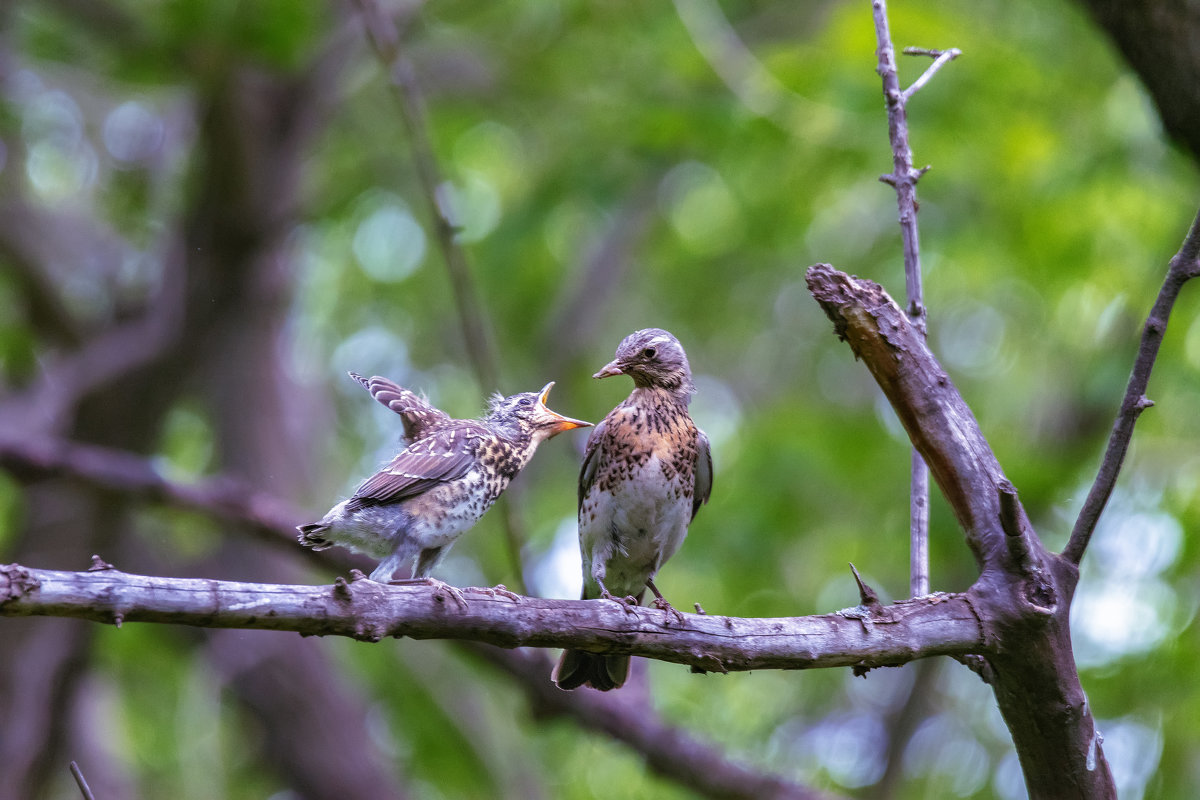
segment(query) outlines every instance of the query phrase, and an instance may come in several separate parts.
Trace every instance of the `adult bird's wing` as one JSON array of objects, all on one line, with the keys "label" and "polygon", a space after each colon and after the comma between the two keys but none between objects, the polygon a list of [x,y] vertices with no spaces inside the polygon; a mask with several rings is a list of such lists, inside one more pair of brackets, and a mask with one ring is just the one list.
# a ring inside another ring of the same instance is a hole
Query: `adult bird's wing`
[{"label": "adult bird's wing", "polygon": [[386,467],[362,483],[348,502],[346,510],[353,511],[364,507],[399,502],[423,493],[440,484],[460,478],[468,472],[475,461],[473,441],[490,433],[482,426],[466,423],[441,429],[414,442],[397,455]]},{"label": "adult bird's wing", "polygon": [[587,441],[578,484],[578,508],[582,507],[583,499],[595,481],[599,459],[598,453],[606,433],[608,419],[606,418],[596,425]]},{"label": "adult bird's wing", "polygon": [[449,422],[451,417],[411,391],[400,386],[389,379],[379,376],[373,376],[369,379],[350,371],[350,376],[368,390],[377,401],[402,417],[405,435],[410,442],[421,438],[437,424]]},{"label": "adult bird's wing", "polygon": [[708,502],[711,493],[713,478],[713,469],[709,439],[704,432],[697,429],[697,452],[695,468],[695,481],[693,494],[692,519],[696,516],[701,505]]}]

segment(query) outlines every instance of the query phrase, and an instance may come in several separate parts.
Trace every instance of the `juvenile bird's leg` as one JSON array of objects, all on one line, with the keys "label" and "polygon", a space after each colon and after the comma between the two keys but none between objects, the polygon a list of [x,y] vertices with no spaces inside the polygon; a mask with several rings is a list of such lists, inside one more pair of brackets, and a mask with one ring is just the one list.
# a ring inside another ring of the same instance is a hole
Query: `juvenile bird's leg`
[{"label": "juvenile bird's leg", "polygon": [[387,585],[426,585],[432,588],[435,599],[444,600],[447,595],[465,610],[468,608],[468,603],[462,591],[438,579],[431,577],[423,577],[420,578],[394,579],[387,581]]},{"label": "juvenile bird's leg", "polygon": [[673,607],[664,597],[659,591],[655,585],[652,578],[648,578],[646,582],[647,585],[655,596],[654,606],[675,616],[681,625],[685,623],[683,614]]}]

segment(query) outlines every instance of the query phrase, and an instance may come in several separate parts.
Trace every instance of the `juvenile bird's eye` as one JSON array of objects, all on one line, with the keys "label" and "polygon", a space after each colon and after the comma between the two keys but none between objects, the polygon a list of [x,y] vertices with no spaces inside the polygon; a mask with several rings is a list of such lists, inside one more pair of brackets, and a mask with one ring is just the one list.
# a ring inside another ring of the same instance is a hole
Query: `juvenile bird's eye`
[{"label": "juvenile bird's eye", "polygon": [[532,401],[529,397],[524,397],[519,400],[519,405],[523,406],[527,406],[531,405]]},{"label": "juvenile bird's eye", "polygon": [[656,354],[656,350],[652,347],[648,347],[643,350],[641,354],[643,358],[650,359],[654,358]]}]

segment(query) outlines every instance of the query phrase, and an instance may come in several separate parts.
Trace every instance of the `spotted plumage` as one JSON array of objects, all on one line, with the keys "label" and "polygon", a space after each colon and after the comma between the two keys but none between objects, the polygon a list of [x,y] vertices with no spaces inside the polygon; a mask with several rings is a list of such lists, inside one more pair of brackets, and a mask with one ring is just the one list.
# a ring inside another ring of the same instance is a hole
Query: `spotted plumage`
[{"label": "spotted plumage", "polygon": [[[676,338],[662,328],[638,330],[621,342],[614,359],[595,375],[597,379],[625,373],[634,380],[634,391],[598,424],[587,442],[579,483],[578,521],[584,580],[583,599],[633,597],[639,604],[647,587],[655,594],[657,606],[673,611],[653,583],[658,569],[679,549],[700,506],[708,500],[712,483],[712,465],[708,437],[694,425],[687,408],[694,390],[686,354]],[[554,680],[563,690],[585,685],[602,690],[616,689],[626,681],[630,657],[566,650],[554,671]]]},{"label": "spotted plumage", "polygon": [[378,376],[367,379],[351,373],[376,399],[402,417],[408,445],[381,470],[361,483],[350,498],[335,505],[320,522],[299,526],[299,542],[319,551],[338,544],[381,561],[370,577],[381,582],[391,579],[396,570],[415,559],[412,578],[426,578],[460,535],[476,523],[530,459],[541,442],[563,431],[591,424],[554,413],[544,404],[553,382],[539,392],[492,398],[488,414],[479,420],[456,420],[406,389]]}]

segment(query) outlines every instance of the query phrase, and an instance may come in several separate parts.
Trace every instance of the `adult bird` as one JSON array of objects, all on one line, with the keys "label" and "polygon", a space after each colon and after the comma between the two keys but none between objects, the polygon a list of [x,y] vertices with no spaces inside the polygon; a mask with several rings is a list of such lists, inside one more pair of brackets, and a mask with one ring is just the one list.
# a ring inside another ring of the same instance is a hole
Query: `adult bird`
[{"label": "adult bird", "polygon": [[379,376],[368,379],[350,372],[377,400],[401,416],[408,444],[387,466],[360,484],[351,497],[335,505],[319,522],[298,526],[300,543],[319,551],[337,544],[381,561],[369,578],[386,583],[401,566],[415,560],[411,578],[437,584],[429,575],[457,538],[480,519],[521,469],[528,463],[540,443],[563,431],[592,425],[584,421],[565,417],[547,408],[546,399],[554,383],[550,382],[539,393],[527,392],[504,397],[494,394],[487,415],[477,420],[454,419],[405,388]]},{"label": "adult bird", "polygon": [[[639,605],[647,587],[655,594],[655,605],[680,617],[656,588],[654,578],[661,566],[679,549],[700,506],[709,499],[712,483],[712,464],[708,437],[694,425],[687,408],[695,389],[684,349],[673,335],[657,327],[636,331],[621,342],[613,360],[592,377],[596,379],[626,374],[634,381],[634,391],[596,426],[587,443],[579,481],[578,525],[583,567],[583,600],[602,598]],[[596,654],[578,650],[565,650],[552,676],[562,690],[586,686],[605,691],[620,687],[628,677],[629,656]]]}]

